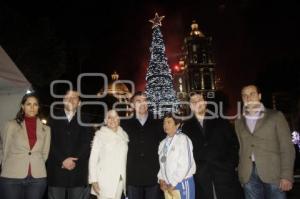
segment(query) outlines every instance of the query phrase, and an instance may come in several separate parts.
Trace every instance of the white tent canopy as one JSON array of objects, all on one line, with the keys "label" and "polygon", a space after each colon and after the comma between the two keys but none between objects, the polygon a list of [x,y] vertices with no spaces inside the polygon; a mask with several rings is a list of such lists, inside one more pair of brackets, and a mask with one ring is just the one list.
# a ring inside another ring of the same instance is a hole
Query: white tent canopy
[{"label": "white tent canopy", "polygon": [[16,114],[20,107],[19,106],[21,99],[26,92],[31,86],[29,82],[22,73],[17,67],[4,50],[0,45],[0,103],[0,128],[2,128],[4,123],[8,120],[10,120],[14,118]]}]

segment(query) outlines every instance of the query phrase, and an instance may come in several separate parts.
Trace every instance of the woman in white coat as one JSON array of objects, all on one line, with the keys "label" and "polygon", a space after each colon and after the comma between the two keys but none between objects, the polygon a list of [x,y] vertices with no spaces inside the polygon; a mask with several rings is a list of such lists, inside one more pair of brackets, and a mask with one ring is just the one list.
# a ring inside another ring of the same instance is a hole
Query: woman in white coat
[{"label": "woman in white coat", "polygon": [[120,199],[123,191],[125,194],[126,176],[126,166],[128,146],[128,136],[126,132],[120,127],[120,118],[115,110],[110,110],[106,115],[104,121],[106,125],[96,132],[95,136],[93,140],[89,163],[89,183],[92,184],[92,188],[91,193],[97,196],[98,199]]}]

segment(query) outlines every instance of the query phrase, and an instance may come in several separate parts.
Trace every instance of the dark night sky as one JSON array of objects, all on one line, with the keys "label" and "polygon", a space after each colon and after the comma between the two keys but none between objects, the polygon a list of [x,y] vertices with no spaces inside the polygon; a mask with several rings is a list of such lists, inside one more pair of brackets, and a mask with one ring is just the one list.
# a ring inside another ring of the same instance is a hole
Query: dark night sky
[{"label": "dark night sky", "polygon": [[[231,101],[237,100],[242,85],[250,81],[256,82],[268,93],[275,91],[286,91],[291,92],[299,87],[300,72],[299,68],[300,60],[299,40],[297,27],[300,23],[296,3],[278,2],[255,0],[210,0],[206,1],[183,1],[186,3],[177,3],[173,1],[162,1],[163,3],[139,3],[130,0],[123,4],[112,2],[107,5],[84,2],[76,3],[54,3],[40,2],[34,6],[5,4],[0,9],[0,23],[1,27],[0,34],[0,43],[21,69],[23,64],[22,59],[18,59],[19,53],[18,49],[25,49],[37,45],[36,37],[27,38],[31,31],[36,29],[35,34],[39,35],[37,27],[41,22],[46,23],[55,39],[63,44],[63,48],[66,55],[66,66],[68,72],[57,78],[75,79],[79,72],[101,72],[110,74],[117,69],[121,79],[130,79],[135,81],[138,89],[143,88],[146,69],[149,58],[149,49],[151,41],[151,24],[147,21],[153,17],[155,12],[166,16],[161,29],[163,34],[170,66],[174,65],[178,60],[184,37],[189,33],[191,21],[195,19],[198,23],[200,28],[205,35],[213,37],[215,57],[217,62],[217,74],[222,80],[224,91],[228,94]],[[37,66],[40,61],[48,62],[51,56],[45,56],[41,59],[35,59],[35,53],[26,54]],[[98,90],[97,84],[89,84],[88,87],[92,90]],[[42,47],[47,49],[47,43]]]}]

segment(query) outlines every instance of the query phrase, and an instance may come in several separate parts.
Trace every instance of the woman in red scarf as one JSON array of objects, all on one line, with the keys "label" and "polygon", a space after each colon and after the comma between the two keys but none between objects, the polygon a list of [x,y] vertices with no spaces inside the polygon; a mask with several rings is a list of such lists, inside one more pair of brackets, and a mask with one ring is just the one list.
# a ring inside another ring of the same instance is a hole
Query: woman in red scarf
[{"label": "woman in red scarf", "polygon": [[0,162],[1,166],[0,187],[1,198],[8,199],[42,199],[45,191],[47,182],[46,179],[46,173],[45,162],[48,156],[50,144],[50,128],[43,124],[39,118],[39,101],[37,96],[33,93],[28,93],[22,99],[20,109],[15,119],[6,123],[5,127],[0,131]]}]

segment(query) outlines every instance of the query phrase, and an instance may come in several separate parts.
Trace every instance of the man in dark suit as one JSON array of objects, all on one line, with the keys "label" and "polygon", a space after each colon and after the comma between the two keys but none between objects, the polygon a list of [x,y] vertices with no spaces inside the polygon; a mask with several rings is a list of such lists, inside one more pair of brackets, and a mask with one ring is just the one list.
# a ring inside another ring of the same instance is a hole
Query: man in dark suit
[{"label": "man in dark suit", "polygon": [[133,118],[129,119],[124,119],[120,124],[127,133],[129,137],[127,163],[127,195],[129,199],[156,199],[160,198],[161,193],[158,186],[157,175],[159,170],[158,153],[158,147],[160,142],[164,136],[162,122],[159,120],[155,120],[152,115],[148,112],[147,103],[147,99],[144,93],[138,91],[132,98],[132,102],[135,113]]},{"label": "man in dark suit", "polygon": [[208,114],[207,109],[207,103],[202,94],[196,93],[190,97],[190,107],[193,114],[192,118],[185,122],[182,128],[183,132],[189,136],[193,143],[194,148],[193,151],[196,164],[195,185],[197,199],[239,199],[243,198],[241,187],[238,181],[236,169],[238,162],[238,142],[233,128],[228,121],[218,118],[215,116]]},{"label": "man in dark suit", "polygon": [[64,106],[64,110],[55,113],[50,120],[49,124],[51,128],[51,141],[49,157],[47,162],[48,184],[48,199],[65,199],[65,194],[68,194],[69,198],[76,199],[87,199],[89,195],[89,191],[87,179],[88,179],[88,163],[90,151],[90,147],[91,133],[90,128],[83,126],[81,122],[87,122],[88,120],[84,115],[80,114],[78,110],[80,103],[79,93],[75,91],[70,90],[66,94],[63,100]]}]

